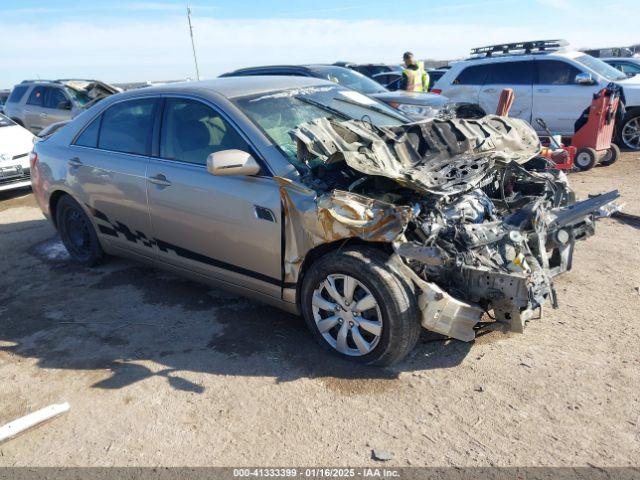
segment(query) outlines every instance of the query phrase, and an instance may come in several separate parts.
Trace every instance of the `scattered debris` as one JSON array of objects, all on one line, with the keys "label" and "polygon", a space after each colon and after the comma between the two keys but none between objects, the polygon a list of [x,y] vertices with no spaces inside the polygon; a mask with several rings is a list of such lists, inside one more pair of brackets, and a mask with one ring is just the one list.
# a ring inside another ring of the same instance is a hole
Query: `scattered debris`
[{"label": "scattered debris", "polygon": [[482,385],[478,385],[474,387],[474,391],[479,392],[484,392],[484,387]]},{"label": "scattered debris", "polygon": [[385,462],[393,459],[394,455],[390,452],[378,449],[373,449],[372,452],[372,459],[379,461],[383,461]]},{"label": "scattered debris", "polygon": [[0,428],[0,442],[7,440],[28,429],[50,419],[68,411],[71,406],[66,402],[61,404],[54,404],[37,411],[15,420],[1,427]]}]

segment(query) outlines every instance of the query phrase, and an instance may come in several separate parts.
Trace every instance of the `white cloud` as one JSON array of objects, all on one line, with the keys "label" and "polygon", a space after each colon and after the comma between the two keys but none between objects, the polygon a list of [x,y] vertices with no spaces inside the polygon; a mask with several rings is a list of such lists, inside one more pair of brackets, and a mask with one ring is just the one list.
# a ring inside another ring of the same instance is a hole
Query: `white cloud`
[{"label": "white cloud", "polygon": [[[526,26],[506,26],[475,23],[449,25],[417,21],[413,24],[401,21],[293,19],[252,20],[237,19],[223,20],[195,17],[194,24],[196,44],[202,75],[210,79],[227,70],[244,66],[277,63],[333,62],[337,60],[399,62],[402,52],[409,50],[424,58],[450,59],[466,55],[471,47],[502,42],[565,36],[578,47],[599,44],[628,44],[634,41],[634,30],[619,23],[617,29],[606,32],[595,31],[595,24],[601,27],[599,19],[594,19],[594,29],[583,23],[574,27],[562,22],[542,21]],[[141,22],[102,18],[94,21],[55,23],[48,26],[20,24],[4,25],[0,45],[0,56],[3,60],[1,87],[10,86],[24,78],[47,77],[96,77],[110,82],[183,78],[193,75],[192,57],[185,15]],[[423,35],[407,35],[407,32],[423,32]]]}]

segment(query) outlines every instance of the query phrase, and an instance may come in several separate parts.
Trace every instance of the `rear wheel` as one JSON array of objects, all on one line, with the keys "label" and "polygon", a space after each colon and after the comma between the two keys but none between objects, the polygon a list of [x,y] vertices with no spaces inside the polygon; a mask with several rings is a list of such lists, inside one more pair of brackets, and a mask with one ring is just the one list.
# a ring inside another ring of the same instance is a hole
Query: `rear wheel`
[{"label": "rear wheel", "polygon": [[304,277],[300,299],[303,317],[319,343],[345,359],[357,362],[382,366],[400,361],[412,350],[418,339],[421,328],[415,295],[409,286],[387,263],[389,256],[372,248],[355,248],[330,253],[316,260]]},{"label": "rear wheel", "polygon": [[612,143],[611,146],[601,161],[602,166],[607,166],[611,165],[617,161],[620,155],[620,150],[617,145]]},{"label": "rear wheel", "polygon": [[70,195],[64,195],[58,202],[56,206],[56,225],[60,236],[63,243],[73,260],[86,266],[94,266],[100,263],[104,260],[104,253],[98,239],[92,223],[80,205]]},{"label": "rear wheel", "polygon": [[589,170],[594,167],[598,159],[598,155],[595,149],[591,148],[582,148],[577,151],[575,158],[574,163],[580,170],[584,171]]}]

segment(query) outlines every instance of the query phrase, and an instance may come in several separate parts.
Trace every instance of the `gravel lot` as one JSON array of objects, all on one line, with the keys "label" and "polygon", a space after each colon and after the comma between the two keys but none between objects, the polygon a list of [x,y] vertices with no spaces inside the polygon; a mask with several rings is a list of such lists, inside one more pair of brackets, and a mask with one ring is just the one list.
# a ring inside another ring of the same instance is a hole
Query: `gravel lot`
[{"label": "gravel lot", "polygon": [[372,465],[372,448],[394,454],[386,465],[481,466],[639,465],[640,449],[640,154],[625,153],[616,165],[570,176],[581,197],[619,187],[626,205],[624,216],[601,221],[596,236],[578,245],[573,270],[557,281],[561,307],[557,310],[547,309],[545,319],[531,323],[524,335],[492,333],[468,344],[425,333],[413,354],[403,363],[387,370],[351,366],[326,354],[316,346],[300,318],[149,268],[118,259],[91,271],[70,264],[51,226],[44,219],[28,191],[0,195],[0,420],[1,424],[52,403],[70,402],[71,411],[0,446],[0,466],[101,466]]}]

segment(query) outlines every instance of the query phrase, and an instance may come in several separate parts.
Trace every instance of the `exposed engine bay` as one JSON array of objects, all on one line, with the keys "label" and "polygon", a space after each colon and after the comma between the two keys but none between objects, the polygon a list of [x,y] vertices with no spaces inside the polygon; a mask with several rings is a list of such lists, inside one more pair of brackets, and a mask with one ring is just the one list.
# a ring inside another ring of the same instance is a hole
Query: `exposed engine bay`
[{"label": "exposed engine bay", "polygon": [[553,282],[555,276],[570,269],[575,242],[595,234],[595,218],[612,213],[618,207],[612,202],[620,196],[616,190],[577,203],[564,172],[549,167],[548,161],[538,156],[540,145],[537,135],[530,125],[521,120],[488,115],[481,119],[436,119],[390,127],[378,127],[364,120],[343,121],[321,118],[300,126],[290,133],[297,145],[298,161],[308,167],[302,174],[302,181],[314,194],[312,198],[283,181],[281,191],[288,214],[300,217],[287,223],[287,254],[285,269],[287,280],[295,280],[304,251],[323,242],[356,237],[367,241],[388,243],[392,246],[394,267],[417,287],[423,327],[465,341],[473,340],[478,325],[521,333],[526,324],[547,301],[556,308],[558,301]]}]

